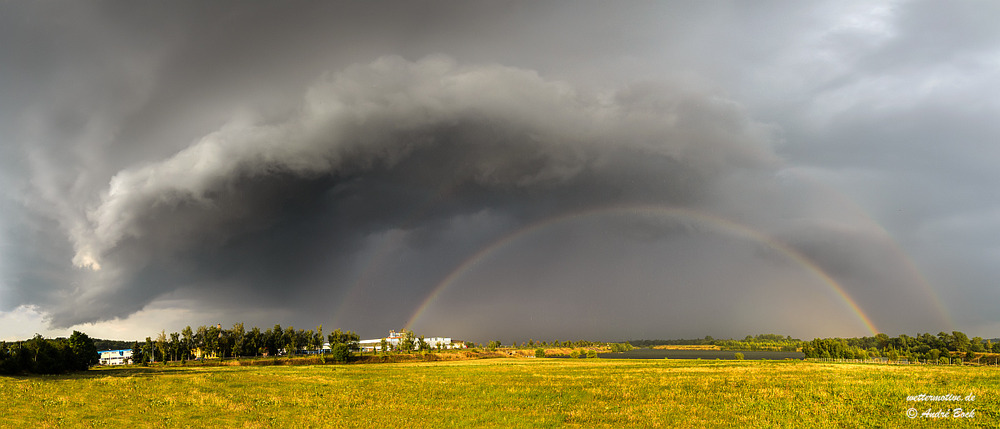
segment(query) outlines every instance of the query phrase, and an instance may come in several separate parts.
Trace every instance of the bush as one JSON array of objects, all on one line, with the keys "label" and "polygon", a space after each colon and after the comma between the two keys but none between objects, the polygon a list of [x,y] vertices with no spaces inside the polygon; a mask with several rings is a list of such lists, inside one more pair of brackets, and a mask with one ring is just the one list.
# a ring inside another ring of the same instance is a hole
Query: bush
[{"label": "bush", "polygon": [[626,343],[612,343],[610,347],[610,351],[615,353],[627,351],[629,349],[625,346],[631,347]]},{"label": "bush", "polygon": [[589,350],[588,352],[587,350],[586,357],[589,358],[597,358],[597,352],[593,350]]},{"label": "bush", "polygon": [[540,348],[539,348],[535,350],[535,357],[538,358],[543,358],[546,356],[545,351],[544,349]]},{"label": "bush", "polygon": [[579,358],[580,356],[580,352],[576,350],[575,350],[570,353],[570,358]]},{"label": "bush", "polygon": [[335,361],[343,363],[348,361],[351,357],[351,353],[349,349],[347,344],[339,343],[334,345],[332,349],[332,356]]},{"label": "bush", "polygon": [[738,360],[744,360],[744,354],[742,353],[738,352],[734,354],[735,359]]}]

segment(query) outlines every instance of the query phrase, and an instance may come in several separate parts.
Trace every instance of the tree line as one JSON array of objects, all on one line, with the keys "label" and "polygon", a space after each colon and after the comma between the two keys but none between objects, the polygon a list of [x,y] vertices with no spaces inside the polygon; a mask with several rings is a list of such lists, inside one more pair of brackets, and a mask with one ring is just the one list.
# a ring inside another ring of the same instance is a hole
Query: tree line
[{"label": "tree line", "polygon": [[130,349],[133,345],[135,341],[119,340],[114,340],[93,338],[94,344],[98,351],[111,350],[117,350]]},{"label": "tree line", "polygon": [[647,340],[631,340],[627,342],[636,347],[652,347],[662,345],[709,345],[718,346],[724,350],[767,351],[796,351],[804,344],[802,340],[776,334],[760,334],[755,336],[747,335],[743,340],[729,339],[714,339],[711,335],[698,339]]},{"label": "tree line", "polygon": [[610,343],[597,341],[581,340],[570,340],[536,341],[533,339],[519,343],[515,341],[506,346],[499,340],[494,340],[490,341],[484,345],[482,344],[471,343],[470,346],[475,347],[484,348],[491,351],[499,348],[528,349],[541,347],[542,348],[548,347],[555,348],[570,348],[595,347],[610,346],[616,343]]},{"label": "tree line", "polygon": [[807,358],[860,359],[877,358],[881,357],[891,360],[906,359],[910,361],[949,362],[954,356],[970,362],[977,358],[977,353],[1000,353],[1000,342],[996,343],[977,337],[970,338],[962,332],[952,331],[951,333],[941,332],[936,335],[927,333],[910,336],[903,334],[893,338],[881,333],[872,337],[850,338],[818,338],[803,344],[802,350]]},{"label": "tree line", "polygon": [[235,323],[232,328],[226,329],[218,326],[199,326],[196,330],[188,326],[181,331],[168,334],[163,330],[156,338],[147,337],[144,342],[134,342],[132,346],[133,363],[142,363],[172,361],[184,361],[196,358],[195,354],[220,358],[270,356],[319,353],[323,352],[324,339],[330,344],[330,351],[336,361],[347,361],[353,352],[358,350],[359,336],[351,331],[336,330],[324,337],[322,324],[314,330],[296,329],[292,327],[282,328],[279,323],[264,331],[255,326],[246,331],[243,323]]},{"label": "tree line", "polygon": [[86,370],[91,366],[97,363],[99,358],[97,349],[92,339],[82,332],[74,331],[69,338],[46,339],[36,334],[31,340],[0,343],[0,374],[21,374],[25,373],[44,374],[59,374],[74,371]]}]

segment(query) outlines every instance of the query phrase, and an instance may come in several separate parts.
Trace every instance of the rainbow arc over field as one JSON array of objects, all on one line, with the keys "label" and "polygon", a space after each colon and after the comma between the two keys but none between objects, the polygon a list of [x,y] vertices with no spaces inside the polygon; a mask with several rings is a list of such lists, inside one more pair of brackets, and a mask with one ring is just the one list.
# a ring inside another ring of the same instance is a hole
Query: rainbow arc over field
[{"label": "rainbow arc over field", "polygon": [[776,251],[815,274],[850,310],[873,336],[879,332],[870,319],[839,283],[809,259],[794,249],[766,234],[746,226],[707,212],[686,208],[652,205],[617,205],[615,206],[603,206],[549,217],[523,227],[494,241],[467,258],[438,283],[418,307],[409,320],[404,329],[411,329],[443,293],[449,289],[460,277],[496,252],[532,234],[565,222],[592,217],[613,215],[628,216],[644,215],[675,219],[705,226],[738,237],[763,244]]}]

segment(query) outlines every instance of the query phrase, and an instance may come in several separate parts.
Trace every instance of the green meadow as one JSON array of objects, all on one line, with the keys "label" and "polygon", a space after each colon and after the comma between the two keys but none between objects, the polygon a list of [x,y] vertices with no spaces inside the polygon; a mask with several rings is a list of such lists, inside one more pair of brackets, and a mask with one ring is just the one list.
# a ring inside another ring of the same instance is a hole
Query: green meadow
[{"label": "green meadow", "polygon": [[[94,369],[72,375],[0,377],[0,425],[7,427],[449,427],[734,427],[1000,427],[1000,370],[994,367],[852,364],[793,361],[563,359],[510,358],[455,361],[344,365],[135,367]],[[961,401],[908,401],[907,396],[932,395]],[[975,412],[969,417],[954,418],[954,408]],[[906,415],[911,407],[919,413],[914,419]],[[927,410],[948,412],[922,416]]]}]

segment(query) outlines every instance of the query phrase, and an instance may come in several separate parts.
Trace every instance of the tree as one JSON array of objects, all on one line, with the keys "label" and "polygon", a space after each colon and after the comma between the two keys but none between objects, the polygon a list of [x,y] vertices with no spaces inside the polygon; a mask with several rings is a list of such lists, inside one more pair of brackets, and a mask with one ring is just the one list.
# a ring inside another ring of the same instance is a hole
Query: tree
[{"label": "tree", "polygon": [[231,355],[234,357],[244,356],[245,352],[245,332],[243,323],[239,322],[234,324],[230,333],[230,337],[229,341],[232,352]]},{"label": "tree", "polygon": [[972,338],[969,350],[975,352],[985,352],[986,350],[984,347],[984,341],[982,338],[977,336]]},{"label": "tree", "polygon": [[931,350],[927,352],[926,357],[930,362],[934,362],[938,361],[938,360],[941,355],[941,354],[940,350],[936,349],[931,349]]},{"label": "tree", "polygon": [[0,373],[5,374],[33,373],[40,374],[58,374],[70,371],[86,370],[92,365],[97,363],[99,359],[94,341],[85,334],[75,330],[69,339],[46,339],[37,334],[30,340],[11,343],[0,342]]},{"label": "tree", "polygon": [[30,360],[29,366],[25,368],[31,372],[39,374],[58,374],[65,371],[65,366],[63,357],[61,351],[48,341],[37,334],[31,339],[24,343],[24,348]]},{"label": "tree", "polygon": [[228,330],[220,328],[218,337],[217,342],[217,347],[218,355],[221,359],[225,359],[228,353],[231,352],[231,348],[233,343],[232,338],[232,332]]},{"label": "tree", "polygon": [[952,331],[952,341],[950,345],[949,343],[949,348],[954,351],[966,352],[971,350],[971,343],[967,335],[961,332],[957,331]]},{"label": "tree", "polygon": [[388,351],[388,343],[386,339],[384,338],[383,337],[380,341],[380,351],[384,353]]},{"label": "tree", "polygon": [[220,341],[222,334],[221,325],[216,326],[209,326],[206,330],[204,340],[204,351],[208,354],[215,356],[219,355]]},{"label": "tree", "polygon": [[193,332],[190,326],[186,326],[181,332],[182,342],[182,352],[186,357],[191,358],[191,352],[194,346]]},{"label": "tree", "polygon": [[90,367],[98,363],[99,357],[97,350],[92,339],[84,333],[74,330],[68,340],[69,345],[74,355],[73,370],[86,370]]},{"label": "tree", "polygon": [[151,337],[146,337],[145,342],[144,356],[148,358],[146,361],[151,363],[154,362],[155,357],[153,353],[154,349],[153,344]]},{"label": "tree", "polygon": [[544,349],[540,348],[539,348],[535,350],[535,357],[538,358],[543,358],[546,356],[545,351]]},{"label": "tree", "polygon": [[172,358],[174,361],[178,360],[181,350],[181,342],[179,333],[174,332],[170,334],[169,348],[171,352]]},{"label": "tree", "polygon": [[282,330],[280,325],[275,325],[273,328],[266,331],[263,336],[263,346],[269,356],[277,356],[281,347],[281,342]]},{"label": "tree", "polygon": [[403,332],[401,337],[399,346],[400,350],[407,352],[412,352],[416,347],[414,337],[414,333],[409,330]]},{"label": "tree", "polygon": [[737,352],[734,354],[734,358],[737,360],[744,360],[744,354],[739,352]]},{"label": "tree", "polygon": [[257,327],[255,325],[247,336],[246,343],[246,347],[248,351],[252,352],[254,356],[259,355],[263,346],[263,340],[261,330]]},{"label": "tree", "polygon": [[408,352],[411,352],[417,348],[416,338],[413,334],[413,331],[403,331],[403,337],[399,339],[399,348]]},{"label": "tree", "polygon": [[282,347],[287,355],[293,355],[294,353],[293,347],[294,337],[294,327],[287,327],[281,335],[281,339],[280,343]]},{"label": "tree", "polygon": [[427,344],[423,335],[421,335],[418,340],[417,345],[418,349],[421,351],[425,351],[430,349],[429,345]]},{"label": "tree", "polygon": [[[338,329],[328,335],[327,339],[330,344],[331,349],[337,344],[344,344],[349,351],[359,351],[359,346],[360,336],[357,334],[351,331],[344,332]],[[385,342],[384,338],[382,342]]]},{"label": "tree", "polygon": [[349,360],[351,356],[351,352],[347,344],[343,343],[338,343],[332,346],[332,356],[335,361],[343,363]]},{"label": "tree", "polygon": [[4,342],[0,344],[0,374],[16,374],[23,371],[26,366],[22,362],[23,355],[21,346],[21,342],[15,342],[11,344]]},{"label": "tree", "polygon": [[200,350],[200,355],[202,358],[205,357],[206,353],[209,353],[208,338],[211,336],[209,332],[208,328],[203,325],[198,327],[195,335],[194,342],[194,346]]},{"label": "tree", "polygon": [[307,331],[300,329],[295,332],[297,337],[296,342],[298,349],[308,349],[313,340],[313,334],[312,330]]},{"label": "tree", "polygon": [[156,342],[156,347],[159,352],[160,360],[164,362],[167,360],[167,338],[165,330],[161,330],[161,334],[158,335]]},{"label": "tree", "polygon": [[[321,323],[317,328],[313,336],[312,347],[313,345],[314,350],[322,351],[323,341],[323,327]],[[331,349],[333,345],[331,342]]]},{"label": "tree", "polygon": [[633,347],[628,343],[612,343],[610,346],[611,351],[614,352],[623,352],[628,351],[633,349]]},{"label": "tree", "polygon": [[890,349],[887,355],[888,359],[891,361],[895,361],[897,360],[899,356],[896,350],[894,349]]},{"label": "tree", "polygon": [[142,349],[138,341],[133,343],[132,352],[132,363],[137,363],[144,362]]},{"label": "tree", "polygon": [[875,336],[875,338],[878,344],[878,350],[884,350],[889,346],[890,338],[885,333],[880,333]]},{"label": "tree", "polygon": [[13,374],[17,370],[11,367],[14,365],[14,360],[9,350],[6,342],[0,342],[0,374]]}]

